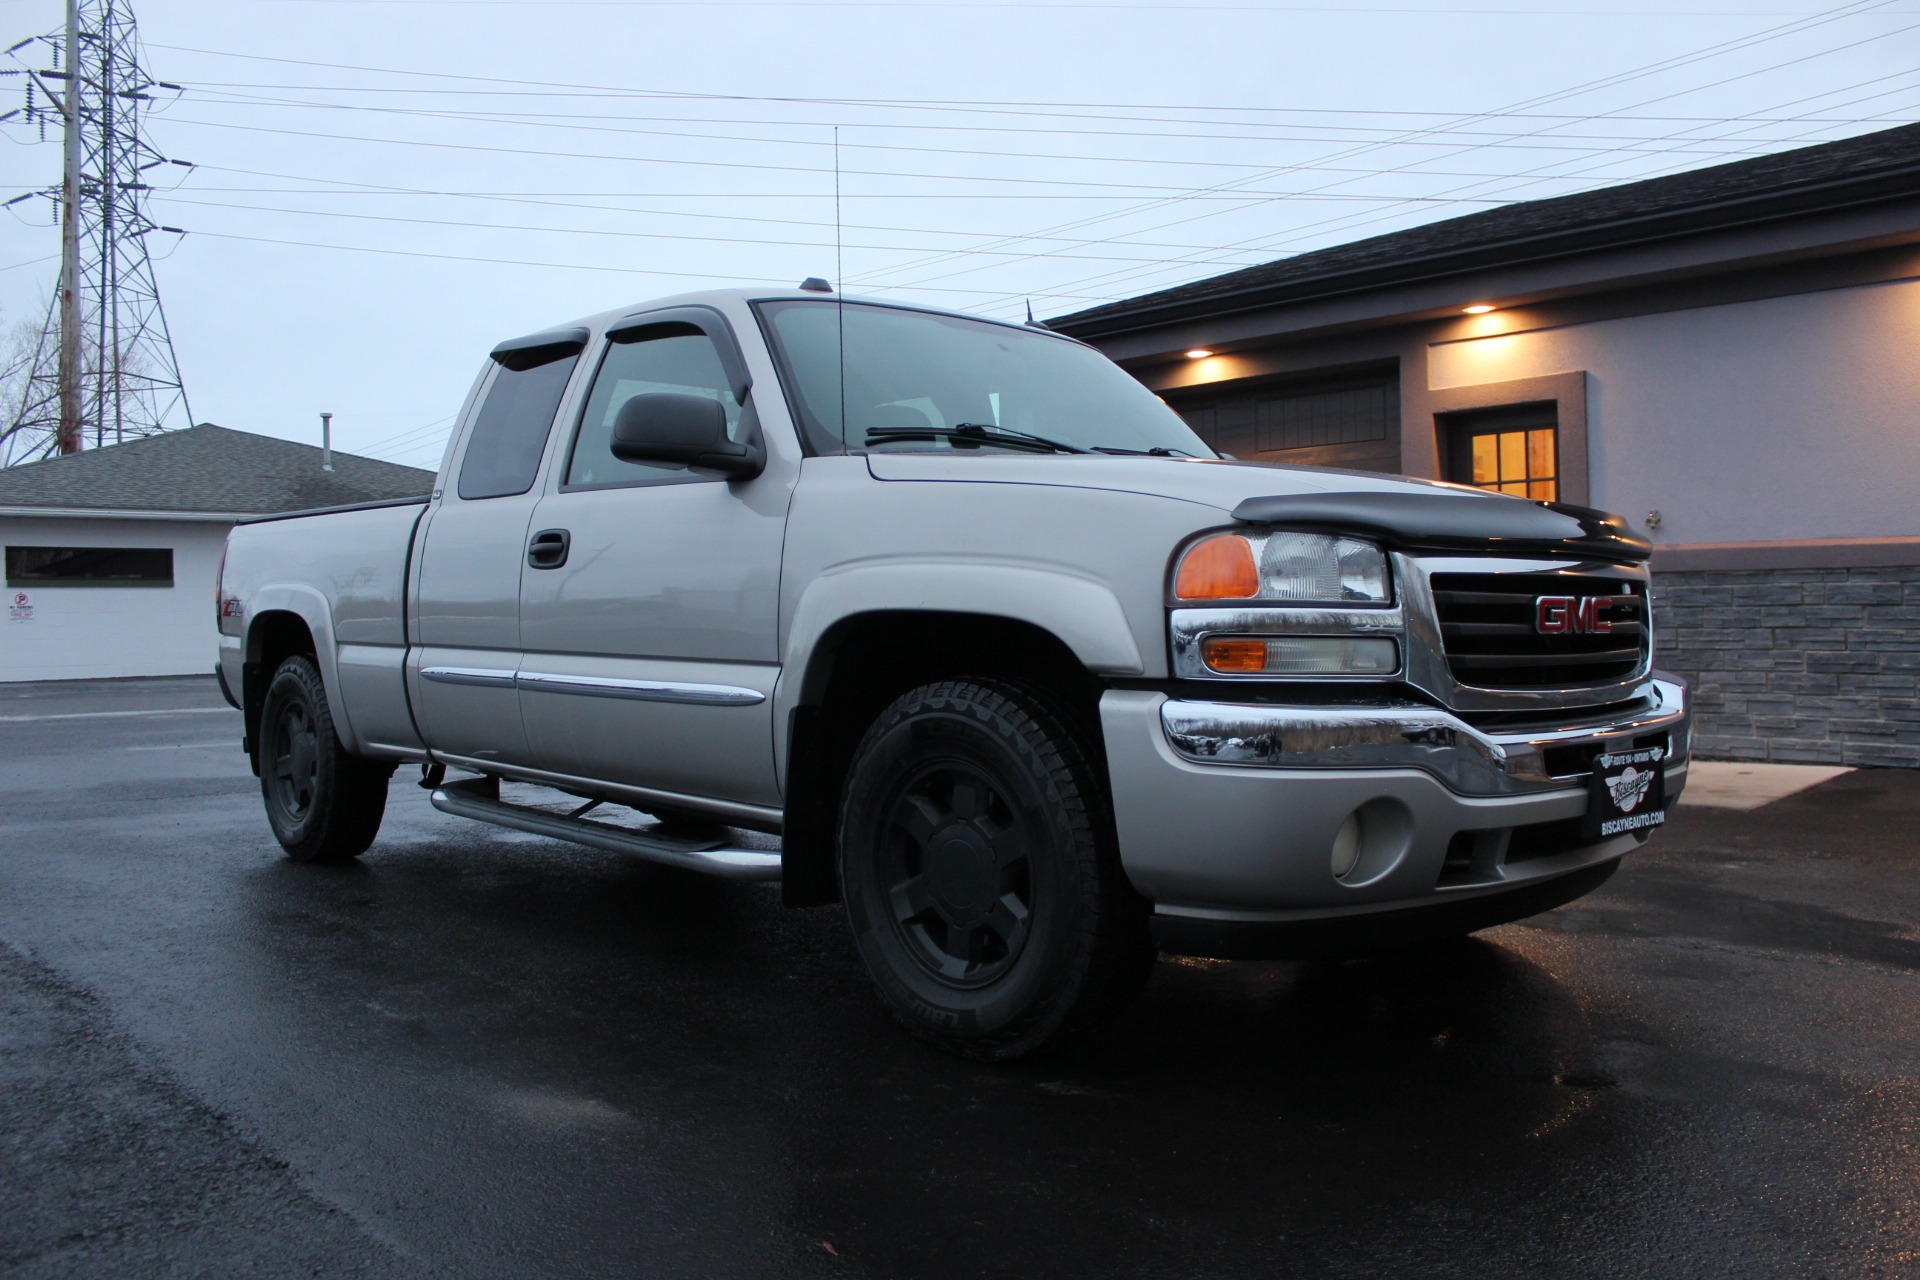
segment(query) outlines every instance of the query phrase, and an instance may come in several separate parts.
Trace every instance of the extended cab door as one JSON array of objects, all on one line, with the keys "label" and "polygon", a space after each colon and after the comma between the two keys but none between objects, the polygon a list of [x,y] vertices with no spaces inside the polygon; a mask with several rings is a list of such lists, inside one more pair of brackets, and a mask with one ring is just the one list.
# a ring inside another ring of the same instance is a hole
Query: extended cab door
[{"label": "extended cab door", "polygon": [[609,330],[583,406],[530,526],[567,542],[562,561],[528,567],[522,576],[520,704],[538,768],[575,777],[769,808],[779,805],[773,761],[772,695],[778,670],[777,617],[781,551],[797,461],[771,449],[762,475],[739,482],[678,468],[617,460],[608,447],[615,415],[632,395],[663,391],[709,396],[723,403],[735,440],[758,430],[751,379],[730,325],[716,309],[688,306],[643,313]]},{"label": "extended cab door", "polygon": [[529,526],[539,495],[535,487],[555,416],[589,333],[584,328],[543,334],[503,344],[492,355],[494,365],[423,534],[414,611],[416,656],[411,684],[415,711],[425,742],[437,752],[478,761],[528,765],[530,754],[514,680],[522,656],[518,612],[522,571],[530,552]]}]

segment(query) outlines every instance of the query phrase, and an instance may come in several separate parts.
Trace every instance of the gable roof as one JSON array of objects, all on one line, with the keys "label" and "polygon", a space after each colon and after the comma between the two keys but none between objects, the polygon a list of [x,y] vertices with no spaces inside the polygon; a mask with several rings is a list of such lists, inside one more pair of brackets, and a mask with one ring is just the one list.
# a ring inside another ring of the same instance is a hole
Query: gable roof
[{"label": "gable roof", "polygon": [[334,451],[332,472],[322,471],[320,447],[205,424],[0,470],[0,507],[236,514],[271,514],[319,507],[425,495],[433,488],[434,472]]},{"label": "gable roof", "polygon": [[1049,326],[1083,339],[1199,316],[1216,315],[1631,244],[1920,195],[1920,123],[1828,143],[1560,197],[1522,202],[1309,252],[1051,319]]}]

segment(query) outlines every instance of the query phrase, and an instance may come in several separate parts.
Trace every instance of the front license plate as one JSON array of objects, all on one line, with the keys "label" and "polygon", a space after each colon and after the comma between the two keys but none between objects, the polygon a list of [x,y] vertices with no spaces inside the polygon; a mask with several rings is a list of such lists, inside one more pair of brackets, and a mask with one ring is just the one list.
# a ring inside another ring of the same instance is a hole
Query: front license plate
[{"label": "front license plate", "polygon": [[1664,746],[1596,755],[1589,785],[1589,803],[1584,829],[1591,843],[1657,827],[1666,821],[1663,760],[1666,753]]}]

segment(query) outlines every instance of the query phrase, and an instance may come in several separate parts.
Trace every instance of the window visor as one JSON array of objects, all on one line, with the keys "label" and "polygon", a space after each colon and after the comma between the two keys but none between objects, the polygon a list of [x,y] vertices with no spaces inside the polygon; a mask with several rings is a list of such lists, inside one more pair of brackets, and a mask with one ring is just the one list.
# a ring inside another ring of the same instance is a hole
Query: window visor
[{"label": "window visor", "polygon": [[659,309],[625,317],[607,330],[607,338],[612,343],[623,344],[684,332],[689,328],[699,331],[711,340],[736,401],[744,405],[752,383],[730,324],[720,312],[702,305]]},{"label": "window visor", "polygon": [[571,327],[545,331],[500,343],[489,353],[492,359],[505,368],[516,371],[527,370],[581,352],[590,338],[590,331],[584,327]]}]

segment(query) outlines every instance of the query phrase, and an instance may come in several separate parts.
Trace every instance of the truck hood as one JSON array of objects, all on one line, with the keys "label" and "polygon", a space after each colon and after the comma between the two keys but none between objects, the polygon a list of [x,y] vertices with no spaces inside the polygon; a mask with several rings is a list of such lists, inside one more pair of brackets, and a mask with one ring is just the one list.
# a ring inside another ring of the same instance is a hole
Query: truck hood
[{"label": "truck hood", "polygon": [[1127,492],[1193,502],[1229,511],[1246,499],[1260,496],[1344,492],[1452,493],[1460,490],[1428,482],[1367,473],[1305,468],[1262,462],[1129,456],[1029,454],[984,450],[966,457],[927,453],[868,453],[868,468],[877,480],[894,481],[1025,484]]},{"label": "truck hood", "polygon": [[1349,531],[1408,549],[1461,549],[1564,553],[1638,561],[1648,559],[1652,545],[1632,533],[1620,517],[1584,507],[1537,502],[1460,486],[1367,473],[1218,459],[1184,459],[1130,456],[1038,455],[985,451],[972,457],[911,453],[867,454],[868,471],[878,480],[892,482],[1017,484],[1102,490],[1179,500],[1214,508],[1238,522]]}]

